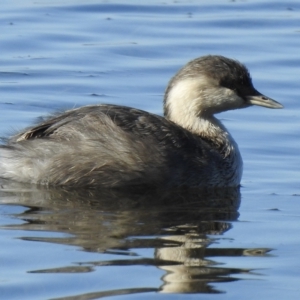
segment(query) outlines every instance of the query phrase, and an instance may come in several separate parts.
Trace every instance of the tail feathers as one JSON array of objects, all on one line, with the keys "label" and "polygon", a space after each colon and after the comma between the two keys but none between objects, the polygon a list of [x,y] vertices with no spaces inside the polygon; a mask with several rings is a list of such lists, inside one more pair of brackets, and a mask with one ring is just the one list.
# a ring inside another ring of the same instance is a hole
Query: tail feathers
[{"label": "tail feathers", "polygon": [[41,166],[45,163],[43,163],[43,160],[39,160],[34,152],[27,152],[25,157],[24,153],[17,148],[8,146],[7,147],[3,146],[5,147],[0,147],[0,177],[3,178],[21,182],[37,183],[41,170],[46,168]]},{"label": "tail feathers", "polygon": [[12,170],[12,160],[11,162],[12,154],[11,149],[7,147],[4,146],[0,148],[0,177],[3,178],[9,178],[11,177],[13,172],[8,171],[11,170]]}]

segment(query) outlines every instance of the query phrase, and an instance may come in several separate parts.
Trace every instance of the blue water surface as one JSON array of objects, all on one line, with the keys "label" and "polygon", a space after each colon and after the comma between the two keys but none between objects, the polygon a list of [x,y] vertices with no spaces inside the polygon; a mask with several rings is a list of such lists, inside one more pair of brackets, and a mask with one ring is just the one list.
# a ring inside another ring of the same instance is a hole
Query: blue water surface
[{"label": "blue water surface", "polygon": [[240,60],[249,67],[256,89],[284,104],[284,110],[270,110],[258,107],[223,113],[218,116],[230,131],[239,145],[244,161],[244,172],[241,190],[215,195],[200,195],[193,191],[187,194],[149,194],[127,195],[110,192],[95,193],[46,190],[10,183],[3,183],[0,190],[0,260],[1,264],[0,283],[1,299],[98,299],[104,297],[114,297],[118,299],[147,299],[160,298],[183,299],[299,299],[300,239],[298,231],[300,223],[299,147],[300,111],[298,103],[300,70],[300,2],[294,1],[250,0],[246,1],[206,0],[172,1],[121,1],[72,0],[64,1],[3,0],[1,4],[0,73],[0,137],[6,137],[24,127],[28,126],[40,116],[59,110],[95,103],[111,103],[136,107],[161,115],[164,90],[169,80],[182,65],[194,58],[208,54],[219,54]]}]

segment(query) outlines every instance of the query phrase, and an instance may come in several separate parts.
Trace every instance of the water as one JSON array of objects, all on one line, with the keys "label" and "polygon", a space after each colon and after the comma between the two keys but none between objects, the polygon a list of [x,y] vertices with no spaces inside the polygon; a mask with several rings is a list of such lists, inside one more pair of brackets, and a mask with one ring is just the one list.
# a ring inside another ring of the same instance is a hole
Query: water
[{"label": "water", "polygon": [[169,79],[187,61],[205,54],[219,54],[238,59],[248,66],[257,89],[285,105],[285,110],[270,110],[258,107],[224,113],[219,115],[239,144],[244,160],[244,173],[241,191],[224,191],[220,194],[201,195],[196,191],[163,191],[156,193],[121,194],[109,191],[94,194],[83,191],[79,193],[62,190],[45,190],[4,182],[0,191],[1,260],[0,289],[2,299],[95,299],[111,296],[120,299],[146,299],[159,298],[186,299],[206,298],[247,299],[298,299],[300,268],[299,259],[300,241],[298,230],[300,219],[299,162],[299,113],[297,98],[300,93],[299,83],[300,7],[299,2],[246,1],[161,1],[76,1],[3,1],[1,5],[0,110],[0,136],[6,136],[30,124],[35,118],[57,110],[93,103],[112,103],[138,107],[158,114],[162,113],[162,95]]}]

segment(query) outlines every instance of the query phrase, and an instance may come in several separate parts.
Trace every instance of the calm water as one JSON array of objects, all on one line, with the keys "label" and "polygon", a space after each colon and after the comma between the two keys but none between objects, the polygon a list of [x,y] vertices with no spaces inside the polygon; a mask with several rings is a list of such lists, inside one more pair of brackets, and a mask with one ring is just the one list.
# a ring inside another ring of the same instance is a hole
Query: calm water
[{"label": "calm water", "polygon": [[300,223],[299,146],[300,112],[298,102],[300,91],[300,3],[296,1],[212,1],[150,1],[84,1],[72,0],[64,1],[2,0],[0,22],[1,30],[0,84],[1,102],[0,136],[4,137],[28,125],[39,116],[58,110],[93,103],[113,103],[133,106],[161,114],[163,93],[169,79],[187,61],[204,54],[219,54],[238,59],[249,67],[256,89],[284,104],[285,110],[270,110],[259,107],[225,113],[219,116],[232,133],[240,147],[244,161],[244,173],[241,190],[225,190],[215,194],[200,194],[198,190],[184,191],[167,191],[127,194],[110,191],[94,193],[86,191],[44,190],[1,181],[0,198],[0,263],[0,299],[95,299],[112,296],[118,299],[150,299],[154,298],[187,299],[298,299],[300,290],[300,242],[299,229]]}]

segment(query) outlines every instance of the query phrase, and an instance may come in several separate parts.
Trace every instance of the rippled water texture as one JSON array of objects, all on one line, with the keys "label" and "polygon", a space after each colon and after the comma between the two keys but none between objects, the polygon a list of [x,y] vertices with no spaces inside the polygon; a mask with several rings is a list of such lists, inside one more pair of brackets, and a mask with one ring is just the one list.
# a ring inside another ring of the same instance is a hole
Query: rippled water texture
[{"label": "rippled water texture", "polygon": [[169,79],[187,61],[204,54],[220,54],[240,60],[250,69],[256,89],[284,104],[285,110],[270,110],[258,107],[224,113],[219,116],[229,129],[239,145],[244,159],[244,173],[241,190],[223,190],[216,193],[201,193],[196,190],[123,193],[112,191],[93,192],[89,191],[48,190],[2,181],[0,192],[0,260],[1,264],[0,283],[1,299],[95,299],[112,296],[122,299],[150,299],[158,297],[176,299],[222,298],[233,299],[299,299],[300,258],[300,247],[299,133],[300,55],[300,3],[296,1],[156,1],[57,1],[1,0],[0,75],[0,136],[5,137],[30,124],[39,116],[58,110],[93,103],[112,103],[132,106],[161,114],[163,93]]}]

